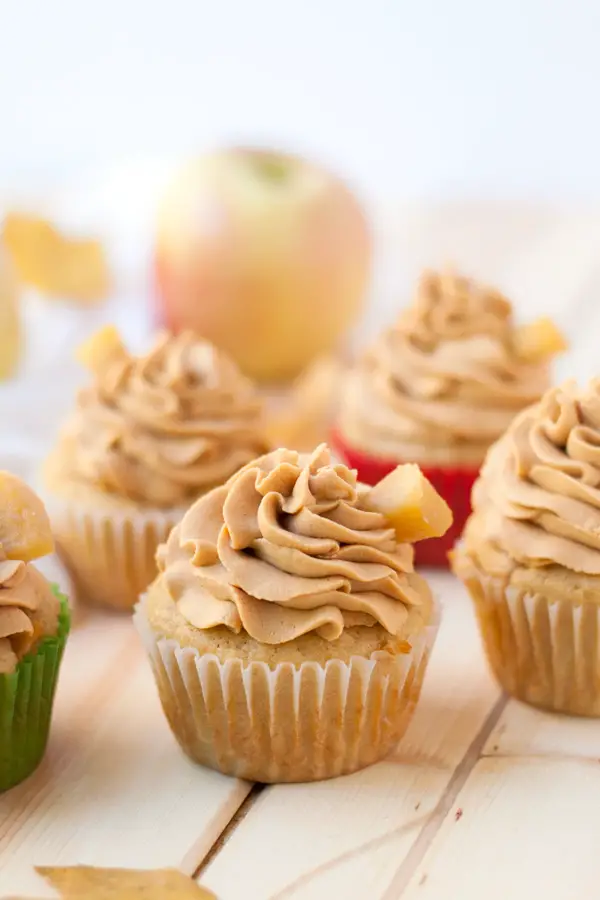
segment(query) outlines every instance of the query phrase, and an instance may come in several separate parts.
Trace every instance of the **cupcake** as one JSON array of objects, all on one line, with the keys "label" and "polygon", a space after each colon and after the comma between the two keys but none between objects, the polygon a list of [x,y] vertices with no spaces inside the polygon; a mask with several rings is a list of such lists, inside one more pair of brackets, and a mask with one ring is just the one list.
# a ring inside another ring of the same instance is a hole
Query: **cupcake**
[{"label": "cupcake", "polygon": [[81,348],[80,357],[92,371],[92,383],[79,393],[76,408],[44,468],[43,477],[49,511],[60,554],[70,570],[80,597],[87,601],[130,610],[155,575],[155,551],[193,500],[228,479],[238,468],[268,448],[262,433],[261,405],[251,384],[225,355],[188,332],[175,336],[162,334],[148,355],[137,358],[128,353],[114,328],[108,326]]},{"label": "cupcake", "polygon": [[373,485],[400,462],[416,462],[453,509],[455,523],[442,539],[418,547],[417,562],[446,567],[448,551],[460,534],[470,511],[470,491],[489,446],[503,433],[518,412],[537,400],[550,385],[549,363],[553,355],[564,348],[564,340],[547,318],[520,328],[514,326],[511,304],[498,292],[450,272],[426,272],[421,279],[415,303],[369,349],[348,377],[343,394],[339,422],[333,437],[333,447],[359,474],[360,479]]},{"label": "cupcake", "polygon": [[6,472],[0,472],[0,791],[6,790],[29,776],[42,759],[46,747],[54,696],[62,654],[69,629],[70,619],[67,599],[32,565],[32,560],[52,552],[53,545],[49,521],[41,501],[19,478]]},{"label": "cupcake", "polygon": [[135,621],[150,658],[166,718],[184,751],[195,761],[236,777],[262,782],[310,781],[349,773],[385,757],[403,733],[416,705],[437,628],[437,611],[427,582],[414,571],[411,538],[441,533],[451,522],[450,510],[414,466],[401,467],[373,490],[357,482],[355,472],[332,460],[324,444],[308,456],[282,448],[255,460],[222,485],[195,502],[158,551],[159,574],[136,609]]},{"label": "cupcake", "polygon": [[600,379],[580,391],[573,382],[549,391],[539,403],[519,415],[506,434],[490,451],[473,493],[473,513],[453,557],[453,568],[471,593],[490,666],[505,690],[519,699],[546,709],[591,716],[600,714]]}]

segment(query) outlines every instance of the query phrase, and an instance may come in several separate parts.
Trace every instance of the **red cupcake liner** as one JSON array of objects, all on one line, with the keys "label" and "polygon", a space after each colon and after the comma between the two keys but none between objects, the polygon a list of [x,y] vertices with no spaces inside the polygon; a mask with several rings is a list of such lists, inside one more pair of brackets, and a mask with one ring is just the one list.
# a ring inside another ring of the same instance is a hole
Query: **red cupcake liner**
[{"label": "red cupcake liner", "polygon": [[[473,485],[479,474],[479,468],[431,467],[420,465],[421,470],[441,496],[446,500],[453,513],[453,524],[445,535],[441,538],[422,541],[415,544],[415,561],[417,565],[444,568],[449,568],[448,554],[460,537],[471,511],[471,492]],[[330,437],[331,448],[351,467],[357,469],[359,479],[363,482],[371,485],[375,484],[401,464],[402,460],[394,461],[373,457],[348,445],[337,430],[333,430]]]}]

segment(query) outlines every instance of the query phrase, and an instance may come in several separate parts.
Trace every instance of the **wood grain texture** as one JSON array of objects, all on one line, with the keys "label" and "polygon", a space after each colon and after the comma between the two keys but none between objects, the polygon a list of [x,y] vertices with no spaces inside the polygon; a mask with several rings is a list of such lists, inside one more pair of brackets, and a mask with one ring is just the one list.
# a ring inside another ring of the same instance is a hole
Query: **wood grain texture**
[{"label": "wood grain texture", "polygon": [[33,871],[32,865],[85,864],[145,868],[177,866],[192,875],[249,790],[251,786],[192,765],[178,749],[160,709],[152,676],[129,618],[90,613],[72,634],[65,655],[57,699],[50,744],[44,762],[32,777],[0,798],[0,896],[8,892],[45,896],[54,896]]},{"label": "wood grain texture", "polygon": [[600,760],[600,722],[596,719],[578,718],[544,712],[513,700],[508,703],[496,727],[492,732],[484,748],[484,755],[532,757],[540,756],[573,757],[591,760]]},{"label": "wood grain texture", "polygon": [[[69,642],[47,759],[30,781],[0,798],[0,893],[50,897],[49,889],[32,874],[32,864],[175,865],[190,873],[209,855],[200,880],[218,893],[219,900],[454,900],[595,900],[600,895],[596,845],[600,827],[600,722],[544,714],[501,696],[486,667],[471,610],[461,587],[447,574],[432,577],[444,605],[444,619],[419,707],[408,733],[388,761],[354,776],[322,784],[270,787],[253,795],[237,820],[228,827],[250,787],[191,766],[177,749],[159,709],[151,678],[128,620],[96,614],[83,616]],[[359,344],[393,318],[411,294],[418,267],[450,261],[508,291],[522,319],[552,313],[566,330],[574,349],[559,361],[557,378],[598,374],[597,347],[580,329],[594,335],[600,325],[599,284],[600,219],[513,207],[458,205],[406,212],[383,249],[389,265],[377,280],[376,301],[356,336]],[[0,458],[9,467],[37,457],[55,429],[58,413],[71,407],[73,372],[64,366],[59,349],[42,409],[30,397],[40,395],[38,368],[3,389],[3,403],[21,433],[2,436]],[[72,322],[64,330],[63,343],[75,344],[95,326],[79,318],[80,337]],[[49,332],[48,313],[37,329],[43,347],[61,346]],[[126,306],[118,300],[120,320]]]},{"label": "wood grain texture", "polygon": [[600,830],[600,766],[596,761],[539,759],[487,758],[478,763],[402,895],[402,900],[449,900],[453,898],[496,900],[542,897],[546,900],[597,900],[600,870],[597,847]]},{"label": "wood grain texture", "polygon": [[443,818],[446,791],[454,789],[453,775],[461,772],[458,791],[481,750],[477,736],[487,737],[486,722],[493,710],[498,715],[499,692],[485,665],[470,606],[462,587],[449,575],[433,575],[433,585],[444,606],[442,624],[417,712],[407,734],[394,754],[385,762],[346,778],[316,784],[279,786],[265,789],[249,812],[202,875],[202,882],[225,900],[287,900],[294,897],[309,900],[343,897],[347,900],[381,897],[433,817]]},{"label": "wood grain texture", "polygon": [[500,695],[500,691],[487,665],[471,604],[464,588],[450,573],[425,572],[435,594],[442,606],[442,622],[427,674],[419,706],[410,727],[392,758],[401,761],[428,763],[454,770]]}]

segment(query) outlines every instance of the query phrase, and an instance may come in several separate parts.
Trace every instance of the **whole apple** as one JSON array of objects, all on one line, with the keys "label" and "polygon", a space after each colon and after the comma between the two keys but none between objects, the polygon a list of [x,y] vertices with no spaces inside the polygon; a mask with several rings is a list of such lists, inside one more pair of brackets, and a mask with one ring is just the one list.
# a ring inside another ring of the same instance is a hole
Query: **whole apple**
[{"label": "whole apple", "polygon": [[264,150],[233,148],[199,159],[182,170],[167,193],[160,209],[155,258],[160,318],[173,331],[189,326],[230,353],[247,374],[262,382],[285,381],[297,376],[313,359],[334,349],[357,317],[365,296],[371,261],[371,237],[365,216],[354,196],[343,182],[318,166],[292,155]]}]

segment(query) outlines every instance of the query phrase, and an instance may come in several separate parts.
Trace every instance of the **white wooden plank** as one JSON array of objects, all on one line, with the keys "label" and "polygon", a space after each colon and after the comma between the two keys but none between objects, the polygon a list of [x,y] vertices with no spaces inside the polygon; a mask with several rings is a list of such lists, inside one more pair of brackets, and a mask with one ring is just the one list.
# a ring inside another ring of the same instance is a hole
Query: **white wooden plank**
[{"label": "white wooden plank", "polygon": [[427,576],[436,596],[442,605],[442,623],[427,674],[420,703],[410,727],[393,756],[397,760],[426,763],[454,769],[463,757],[466,750],[501,693],[487,665],[470,600],[462,584],[448,573],[428,572]]},{"label": "white wooden plank", "polygon": [[596,900],[600,875],[598,841],[600,834],[600,766],[581,760],[486,758],[478,763],[404,892],[398,882],[390,884],[383,900],[454,900],[500,900],[542,897],[546,900]]},{"label": "white wooden plank", "polygon": [[153,678],[129,618],[94,614],[73,635],[65,658],[49,749],[44,764],[27,782],[0,797],[0,888],[4,891],[42,897],[53,895],[33,872],[32,865],[86,864],[146,868],[171,865],[193,872],[244,799],[251,786],[193,765],[179,750],[160,709]]},{"label": "white wooden plank", "polygon": [[484,755],[538,756],[542,755],[583,757],[596,760],[600,758],[600,720],[580,717],[573,717],[545,712],[515,701],[511,700],[489,738],[484,749]]},{"label": "white wooden plank", "polygon": [[[321,897],[376,897],[375,884],[386,884],[395,869],[394,861],[406,854],[447,782],[447,771],[416,765],[400,765],[386,762],[361,773],[316,785],[287,785],[265,790],[201,878],[201,883],[226,900],[301,897],[305,900]],[[336,893],[346,883],[354,885],[348,893]],[[386,877],[381,873],[392,866]]]},{"label": "white wooden plank", "polygon": [[[106,703],[110,701],[115,679],[108,676],[111,670],[118,671],[118,666],[127,667],[129,659],[137,657],[137,642],[130,623],[125,616],[106,616],[98,612],[85,612],[85,627],[75,627],[68,640],[59,680],[48,750],[37,772],[19,786],[0,796],[0,865],[4,860],[7,840],[31,811],[30,807],[50,789],[56,774],[70,757],[72,745],[71,734],[80,717],[86,718],[87,711],[92,708],[99,714]],[[97,686],[100,679],[106,687],[101,704]]]},{"label": "white wooden plank", "polygon": [[500,694],[485,665],[470,606],[462,587],[450,575],[437,575],[431,580],[444,605],[443,622],[417,712],[408,733],[388,761],[352,776],[323,783],[268,787],[202,875],[202,882],[225,900],[271,900],[296,897],[306,900],[343,896],[346,900],[374,900],[381,896],[442,797],[458,764],[473,765],[478,754],[468,757],[475,740]]}]

